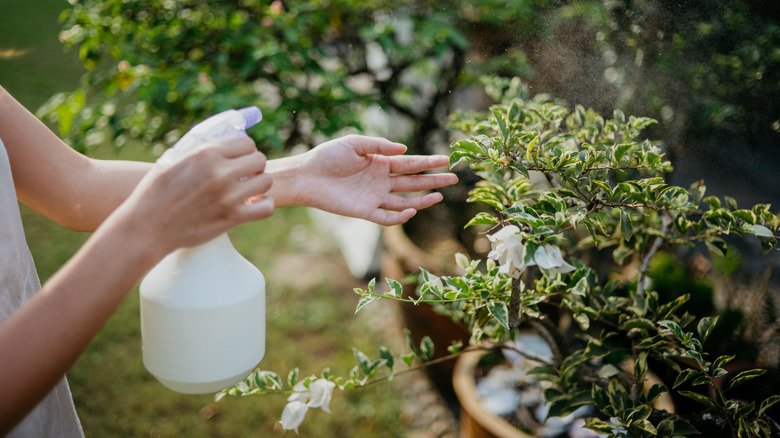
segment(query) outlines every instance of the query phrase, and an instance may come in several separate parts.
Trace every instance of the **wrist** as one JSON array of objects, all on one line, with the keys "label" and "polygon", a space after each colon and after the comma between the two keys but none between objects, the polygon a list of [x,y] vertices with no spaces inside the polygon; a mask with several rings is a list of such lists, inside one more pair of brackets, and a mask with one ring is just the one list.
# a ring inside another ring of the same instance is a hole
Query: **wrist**
[{"label": "wrist", "polygon": [[269,174],[272,178],[273,184],[267,195],[273,198],[276,207],[295,206],[308,206],[303,180],[305,177],[305,154],[292,156],[278,159],[270,160],[266,163],[265,173]]}]

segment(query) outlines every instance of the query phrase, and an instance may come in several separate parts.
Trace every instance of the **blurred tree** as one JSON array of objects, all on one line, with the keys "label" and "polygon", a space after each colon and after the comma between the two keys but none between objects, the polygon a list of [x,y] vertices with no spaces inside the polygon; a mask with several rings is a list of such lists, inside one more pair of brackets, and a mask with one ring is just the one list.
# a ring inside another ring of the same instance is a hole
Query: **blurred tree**
[{"label": "blurred tree", "polygon": [[776,12],[763,0],[692,0],[685,2],[662,0],[489,0],[485,1],[339,0],[214,2],[205,0],[71,0],[73,8],[65,12],[61,41],[76,48],[88,71],[81,90],[54,96],[39,114],[59,124],[61,133],[79,148],[112,139],[119,147],[131,138],[160,147],[169,145],[191,125],[217,111],[254,104],[264,109],[265,121],[251,132],[266,151],[303,144],[309,146],[350,128],[407,142],[413,152],[433,152],[434,145],[449,143],[442,123],[454,108],[481,103],[478,96],[463,96],[479,75],[523,76],[534,93],[544,92],[603,111],[618,108],[660,119],[656,134],[673,147],[687,139],[738,138],[749,144],[776,143],[780,136],[780,34]]},{"label": "blurred tree", "polygon": [[481,56],[466,58],[472,36],[488,28],[516,34],[535,32],[534,11],[551,9],[555,2],[547,0],[493,0],[476,5],[458,0],[440,2],[331,0],[294,2],[246,0],[235,2],[144,0],[72,0],[73,8],[64,13],[65,28],[60,39],[68,46],[77,46],[80,57],[88,70],[80,90],[55,96],[39,113],[58,123],[61,133],[79,148],[114,138],[119,147],[131,138],[153,145],[171,144],[186,128],[216,111],[256,104],[265,112],[265,121],[252,132],[265,148],[280,148],[303,144],[310,146],[348,127],[364,129],[370,124],[364,115],[372,106],[381,116],[405,120],[411,138],[394,138],[409,141],[412,150],[429,152],[427,144],[433,132],[440,132],[455,90],[479,74],[496,71],[506,74],[530,73],[522,52],[498,47],[479,46]]}]

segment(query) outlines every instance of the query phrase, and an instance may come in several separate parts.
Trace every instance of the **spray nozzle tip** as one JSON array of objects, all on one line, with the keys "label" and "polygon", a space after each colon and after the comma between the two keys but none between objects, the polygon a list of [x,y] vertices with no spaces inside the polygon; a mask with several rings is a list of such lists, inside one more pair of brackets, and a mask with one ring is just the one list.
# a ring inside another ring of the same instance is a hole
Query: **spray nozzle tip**
[{"label": "spray nozzle tip", "polygon": [[242,108],[238,110],[241,113],[245,120],[245,129],[250,127],[262,120],[262,112],[258,107],[254,106],[249,106],[251,107]]}]

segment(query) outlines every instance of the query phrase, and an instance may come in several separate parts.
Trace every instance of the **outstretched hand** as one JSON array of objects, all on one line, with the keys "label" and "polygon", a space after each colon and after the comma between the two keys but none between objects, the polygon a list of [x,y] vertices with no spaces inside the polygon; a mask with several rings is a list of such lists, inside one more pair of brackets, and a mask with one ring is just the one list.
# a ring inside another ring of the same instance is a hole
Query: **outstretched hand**
[{"label": "outstretched hand", "polygon": [[290,157],[299,159],[297,177],[293,183],[298,203],[342,215],[366,219],[382,225],[391,225],[406,222],[420,209],[428,207],[442,200],[441,193],[418,193],[454,184],[458,179],[453,173],[420,174],[421,172],[442,167],[448,164],[448,157],[441,155],[428,156],[402,155],[406,150],[406,146],[381,138],[356,135],[348,135],[322,144],[298,157]]}]

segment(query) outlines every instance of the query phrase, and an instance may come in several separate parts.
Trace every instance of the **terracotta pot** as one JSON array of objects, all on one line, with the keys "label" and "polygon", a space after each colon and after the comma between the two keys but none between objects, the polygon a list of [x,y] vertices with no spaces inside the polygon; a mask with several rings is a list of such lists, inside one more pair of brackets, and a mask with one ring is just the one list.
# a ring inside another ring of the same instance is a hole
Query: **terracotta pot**
[{"label": "terracotta pot", "polygon": [[534,438],[521,431],[505,420],[483,409],[477,395],[475,378],[477,365],[480,359],[485,353],[481,351],[473,351],[461,355],[456,362],[453,375],[453,387],[461,406],[460,421],[461,438]]},{"label": "terracotta pot", "polygon": [[[453,388],[461,407],[460,420],[461,438],[533,438],[502,418],[483,409],[476,391],[476,383],[477,367],[480,360],[486,353],[482,351],[472,351],[461,355],[455,363],[453,375]],[[675,408],[671,396],[667,393],[658,398],[654,403],[655,409],[664,410],[670,413],[675,413]],[[652,373],[647,373],[646,384],[650,385],[663,383]],[[633,369],[633,365],[629,363],[622,365],[627,371]]]}]

